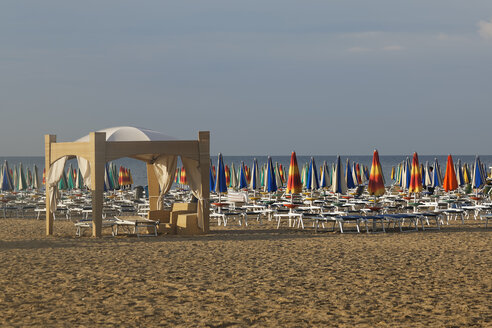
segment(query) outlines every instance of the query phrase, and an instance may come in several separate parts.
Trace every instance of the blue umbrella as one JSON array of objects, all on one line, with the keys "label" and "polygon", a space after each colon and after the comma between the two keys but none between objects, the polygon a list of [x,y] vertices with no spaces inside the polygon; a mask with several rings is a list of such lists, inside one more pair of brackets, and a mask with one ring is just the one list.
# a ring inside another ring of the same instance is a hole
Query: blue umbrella
[{"label": "blue umbrella", "polygon": [[456,173],[457,181],[459,186],[463,186],[464,184],[464,179],[462,167],[461,163],[461,159],[458,159],[456,166]]},{"label": "blue umbrella", "polygon": [[211,192],[215,191],[215,180],[213,172],[211,163],[210,162],[209,171],[209,188]]},{"label": "blue umbrella", "polygon": [[472,188],[479,188],[483,185],[485,181],[483,173],[483,168],[480,160],[478,156],[476,156],[474,165],[474,169],[472,179]]},{"label": "blue umbrella", "polygon": [[312,190],[319,189],[319,183],[315,161],[313,157],[311,157],[308,173],[307,180],[306,189],[308,190]]},{"label": "blue umbrella", "polygon": [[336,164],[334,168],[332,180],[332,191],[338,195],[343,194],[346,192],[347,188],[345,179],[343,175],[343,168],[341,164],[340,156],[338,154]]},{"label": "blue umbrella", "polygon": [[269,155],[267,161],[266,178],[265,191],[272,193],[277,191],[276,177],[273,166],[271,157]]},{"label": "blue umbrella", "polygon": [[330,176],[328,168],[326,161],[325,160],[322,166],[321,181],[320,187],[323,188],[328,188],[330,185]]},{"label": "blue umbrella", "polygon": [[10,172],[7,161],[5,161],[3,167],[2,173],[1,176],[2,178],[0,182],[1,184],[0,186],[0,190],[5,191],[9,191],[13,190],[13,186],[12,181],[10,174]]},{"label": "blue umbrella", "polygon": [[432,182],[431,187],[440,187],[442,184],[442,177],[439,164],[437,158],[435,158],[432,175]]},{"label": "blue umbrella", "polygon": [[347,159],[345,174],[345,178],[348,190],[349,189],[355,188],[355,183],[353,179],[350,162],[348,158]]},{"label": "blue umbrella", "polygon": [[241,162],[240,172],[239,185],[239,189],[243,189],[248,187],[245,171],[244,162]]},{"label": "blue umbrella", "polygon": [[220,193],[227,192],[227,186],[226,182],[225,171],[222,154],[220,152],[218,155],[217,174],[217,176],[215,180],[215,192],[219,193],[219,199],[220,197]]}]

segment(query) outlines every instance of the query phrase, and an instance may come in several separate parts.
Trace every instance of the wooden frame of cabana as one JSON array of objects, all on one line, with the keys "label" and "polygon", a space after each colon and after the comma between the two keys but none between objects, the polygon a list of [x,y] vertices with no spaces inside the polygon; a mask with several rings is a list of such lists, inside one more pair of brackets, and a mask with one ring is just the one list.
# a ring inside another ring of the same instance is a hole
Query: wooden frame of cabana
[{"label": "wooden frame of cabana", "polygon": [[[206,234],[209,230],[209,200],[210,138],[210,131],[199,131],[198,140],[145,141],[106,141],[106,132],[90,132],[88,142],[56,142],[56,135],[45,135],[45,161],[46,173],[50,170],[53,163],[65,156],[72,158],[76,156],[82,157],[89,161],[91,169],[91,178],[93,237],[100,237],[102,232],[102,218],[105,166],[107,162],[124,157],[133,158],[147,162],[147,175],[150,210],[156,210],[159,193],[159,185],[153,169],[152,160],[139,159],[139,155],[173,155],[190,158],[198,161],[201,175],[201,192],[204,199],[197,204],[201,207],[202,218],[197,226]],[[54,216],[50,209],[49,185],[46,183],[46,235],[53,235]]]}]

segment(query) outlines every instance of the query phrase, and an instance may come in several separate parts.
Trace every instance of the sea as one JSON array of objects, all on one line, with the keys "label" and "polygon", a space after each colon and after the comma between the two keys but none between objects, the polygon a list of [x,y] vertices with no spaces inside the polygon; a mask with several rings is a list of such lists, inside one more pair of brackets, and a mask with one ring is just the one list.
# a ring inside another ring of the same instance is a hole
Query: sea
[{"label": "sea", "polygon": [[[121,158],[113,162],[117,167],[122,166],[130,169],[135,186],[147,186],[146,164],[141,161],[129,158]],[[21,162],[24,168],[28,167],[32,169],[36,165],[41,176],[44,166],[44,157],[37,157],[0,157],[0,163],[8,162],[10,168],[18,166]],[[390,179],[391,170],[408,157],[412,161],[412,155],[380,155],[380,160],[385,180],[387,186],[394,182]],[[267,162],[268,156],[227,156],[223,155],[224,163],[230,167],[233,162],[237,170],[242,162],[246,165],[251,167],[255,158],[258,162],[259,166]],[[330,165],[336,161],[337,155],[320,155],[310,156],[298,155],[297,158],[299,168],[310,161],[313,156],[318,169],[325,160]],[[344,169],[348,158],[351,164],[354,162],[365,165],[370,169],[372,162],[372,155],[348,155],[344,156],[340,155]],[[419,155],[419,162],[425,164],[426,160],[432,166],[436,158],[439,162],[442,172],[444,175],[447,161],[447,155]],[[468,163],[471,167],[475,160],[476,155],[453,155],[453,160],[455,165],[459,158],[462,164]],[[281,164],[288,170],[291,155],[284,156],[272,156],[272,162]],[[489,173],[492,165],[492,155],[480,155],[480,158]],[[76,159],[67,161],[66,168],[71,163],[74,168],[78,168]],[[211,161],[213,165],[217,165],[218,160],[217,156],[211,156]],[[178,166],[182,165],[179,160]]]}]

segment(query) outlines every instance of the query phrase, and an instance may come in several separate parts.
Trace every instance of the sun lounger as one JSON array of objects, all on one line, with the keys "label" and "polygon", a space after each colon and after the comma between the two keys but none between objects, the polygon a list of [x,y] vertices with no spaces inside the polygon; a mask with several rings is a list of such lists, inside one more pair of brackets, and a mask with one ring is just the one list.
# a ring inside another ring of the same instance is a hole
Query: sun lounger
[{"label": "sun lounger", "polygon": [[[157,236],[157,228],[160,222],[143,218],[139,216],[121,216],[119,217],[115,217],[115,223],[116,227],[115,231],[115,235],[118,235],[119,228],[127,229],[126,230],[137,235],[137,237],[144,236]],[[153,234],[152,232],[144,234],[141,234],[139,229],[143,228],[149,231],[153,230]]]},{"label": "sun lounger", "polygon": [[[92,230],[93,224],[92,219],[82,219],[74,224],[77,230],[76,231],[76,236],[80,237],[83,233],[83,231],[88,230]],[[114,219],[104,219],[102,222],[102,227],[105,228],[111,228],[112,232],[112,236],[115,236],[116,234],[115,228],[116,224],[116,220]]]}]

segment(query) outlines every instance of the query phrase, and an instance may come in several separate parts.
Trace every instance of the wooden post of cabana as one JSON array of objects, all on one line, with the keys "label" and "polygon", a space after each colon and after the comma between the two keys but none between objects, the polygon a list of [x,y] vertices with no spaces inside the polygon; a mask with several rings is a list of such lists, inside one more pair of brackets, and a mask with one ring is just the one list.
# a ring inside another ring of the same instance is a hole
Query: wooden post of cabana
[{"label": "wooden post of cabana", "polygon": [[[102,232],[102,216],[105,166],[107,162],[123,157],[127,157],[145,161],[147,165],[150,210],[157,209],[157,198],[159,194],[159,185],[153,167],[154,159],[161,155],[171,155],[191,158],[198,161],[200,172],[200,190],[202,197],[199,204],[202,215],[198,223],[200,230],[205,233],[209,231],[209,185],[210,135],[209,131],[199,132],[199,140],[171,140],[161,137],[166,136],[155,131],[138,129],[131,127],[119,127],[93,132],[75,142],[57,143],[55,135],[45,135],[45,165],[47,177],[53,164],[62,157],[72,158],[78,156],[87,160],[90,166],[92,204],[93,236],[100,237]],[[49,196],[50,186],[46,182],[46,235],[53,235],[53,215],[50,211],[50,200]],[[154,140],[144,133],[149,131]],[[119,137],[111,138],[113,133]],[[132,133],[136,136],[133,140]]]},{"label": "wooden post of cabana", "polygon": [[[46,188],[45,186],[46,196],[46,235],[53,235],[53,223],[54,219],[53,214],[50,209],[49,185],[46,181]],[[56,135],[45,135],[45,157],[46,179],[47,182],[47,175],[51,166],[51,145],[56,142]]]}]

